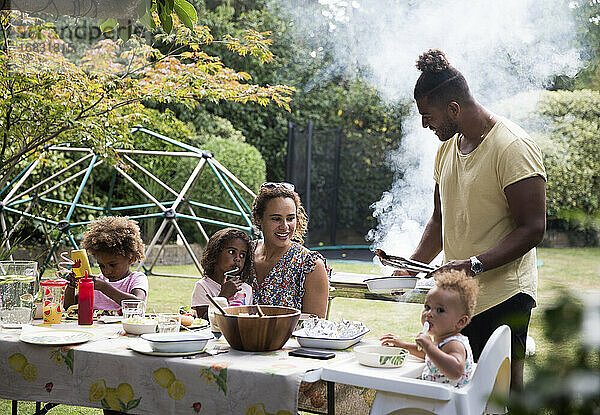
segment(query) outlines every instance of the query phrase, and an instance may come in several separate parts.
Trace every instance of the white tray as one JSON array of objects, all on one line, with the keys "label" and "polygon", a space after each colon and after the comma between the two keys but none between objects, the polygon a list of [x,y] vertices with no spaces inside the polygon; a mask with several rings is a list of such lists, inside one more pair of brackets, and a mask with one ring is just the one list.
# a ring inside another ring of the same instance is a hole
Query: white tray
[{"label": "white tray", "polygon": [[293,334],[301,347],[318,348],[340,350],[348,348],[361,341],[362,337],[369,332],[369,329],[360,334],[351,338],[334,339],[328,338],[322,338],[305,335],[304,329],[301,329],[294,332]]}]

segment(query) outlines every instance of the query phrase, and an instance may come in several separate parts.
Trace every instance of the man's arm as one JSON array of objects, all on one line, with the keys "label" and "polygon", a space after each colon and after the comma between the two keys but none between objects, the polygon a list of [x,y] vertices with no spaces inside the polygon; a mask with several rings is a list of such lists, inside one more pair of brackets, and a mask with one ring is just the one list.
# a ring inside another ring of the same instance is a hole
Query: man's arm
[{"label": "man's arm", "polygon": [[[541,242],[545,232],[546,220],[545,211],[546,207],[545,186],[545,181],[540,175],[521,180],[506,187],[504,191],[508,202],[509,208],[516,225],[515,229],[491,248],[481,253],[474,253],[482,263],[484,271],[499,267],[522,256]],[[463,259],[448,262],[439,270],[459,269],[473,275],[470,269],[470,259]]]}]

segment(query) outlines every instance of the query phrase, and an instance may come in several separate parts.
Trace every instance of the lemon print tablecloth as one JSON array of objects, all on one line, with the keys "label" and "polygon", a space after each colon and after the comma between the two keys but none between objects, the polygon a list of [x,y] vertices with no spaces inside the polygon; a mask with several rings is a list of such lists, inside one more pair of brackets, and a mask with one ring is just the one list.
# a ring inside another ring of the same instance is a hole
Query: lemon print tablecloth
[{"label": "lemon print tablecloth", "polygon": [[[323,367],[328,362],[287,356],[289,348],[267,353],[253,353],[230,350],[226,353],[213,355],[205,354],[186,357],[171,357],[144,355],[130,350],[128,345],[137,339],[121,334],[121,324],[97,324],[87,328],[71,323],[52,327],[54,329],[87,331],[95,334],[91,340],[81,344],[61,345],[29,344],[19,340],[20,330],[1,330],[0,339],[0,397],[7,399],[61,403],[117,410],[128,413],[195,414],[285,415],[296,413],[300,383],[307,372]],[[225,340],[212,339],[206,348],[213,350],[228,350]],[[339,361],[352,356],[350,352],[341,352],[335,360]],[[38,330],[45,327],[35,327],[28,330]],[[288,345],[296,345],[291,339]]]}]

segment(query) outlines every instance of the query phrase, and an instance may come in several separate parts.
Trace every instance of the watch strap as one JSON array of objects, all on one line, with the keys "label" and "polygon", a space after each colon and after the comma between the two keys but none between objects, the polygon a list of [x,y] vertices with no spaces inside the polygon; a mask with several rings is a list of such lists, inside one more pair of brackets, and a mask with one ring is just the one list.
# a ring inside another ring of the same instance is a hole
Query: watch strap
[{"label": "watch strap", "polygon": [[470,259],[471,264],[470,268],[473,273],[476,274],[483,272],[483,265],[479,259],[475,256],[471,256]]}]

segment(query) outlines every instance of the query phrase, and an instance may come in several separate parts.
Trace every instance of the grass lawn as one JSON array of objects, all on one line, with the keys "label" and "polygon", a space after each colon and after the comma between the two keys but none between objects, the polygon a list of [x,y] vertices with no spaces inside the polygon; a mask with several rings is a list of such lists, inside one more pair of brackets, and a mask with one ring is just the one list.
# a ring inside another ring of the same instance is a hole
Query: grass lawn
[{"label": "grass lawn", "polygon": [[[561,293],[560,289],[565,288],[573,290],[576,294],[588,292],[593,289],[600,289],[600,248],[577,248],[559,249],[539,248],[537,258],[544,263],[539,269],[538,308],[534,309],[530,326],[530,334],[536,341],[537,354],[541,356],[548,352],[549,346],[542,334],[541,309]],[[356,298],[336,297],[332,303],[330,318],[336,320],[342,318],[363,321],[370,329],[369,338],[376,338],[387,332],[399,333],[408,341],[421,329],[419,318],[422,305]],[[189,304],[191,294],[196,280],[189,278],[182,278],[151,276],[149,298],[147,310],[160,312],[165,311],[176,311],[180,306]],[[352,263],[332,262],[334,270],[370,274],[380,274],[379,268],[373,265]],[[102,414],[100,410],[60,405],[49,414]],[[171,272],[181,274],[197,274],[194,266],[177,266],[175,267],[155,267],[156,272]],[[10,401],[0,400],[0,414],[10,413]],[[26,404],[21,402],[19,414],[32,413],[32,405],[25,412]],[[529,374],[526,366],[526,379]],[[344,292],[338,289],[338,294]]]}]

